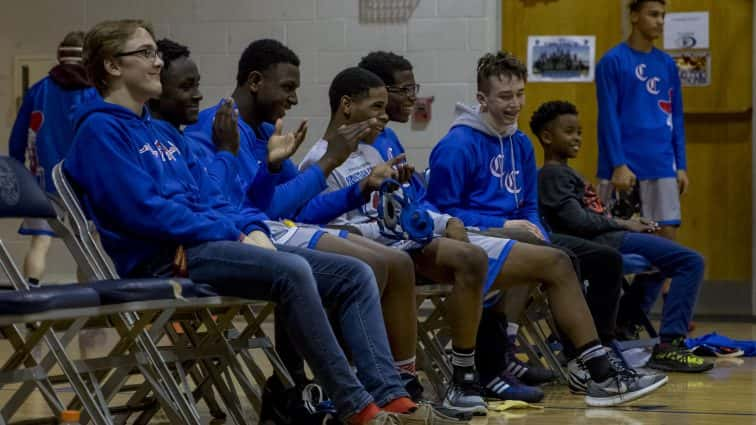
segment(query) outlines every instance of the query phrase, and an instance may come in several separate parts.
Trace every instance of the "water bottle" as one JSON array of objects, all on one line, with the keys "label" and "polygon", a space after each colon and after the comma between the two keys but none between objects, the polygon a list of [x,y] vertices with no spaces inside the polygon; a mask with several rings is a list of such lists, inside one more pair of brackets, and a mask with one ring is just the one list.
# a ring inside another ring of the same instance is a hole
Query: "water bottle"
[{"label": "water bottle", "polygon": [[77,410],[65,410],[61,412],[59,424],[62,425],[80,425],[80,412]]}]

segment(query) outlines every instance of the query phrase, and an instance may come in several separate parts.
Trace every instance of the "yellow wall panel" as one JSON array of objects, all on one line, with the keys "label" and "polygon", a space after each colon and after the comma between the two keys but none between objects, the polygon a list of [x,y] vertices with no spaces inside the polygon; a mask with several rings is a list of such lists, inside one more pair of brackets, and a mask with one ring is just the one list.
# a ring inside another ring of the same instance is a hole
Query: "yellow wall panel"
[{"label": "yellow wall panel", "polygon": [[[680,242],[700,251],[707,259],[706,279],[747,281],[751,279],[751,130],[750,114],[752,41],[751,32],[752,2],[748,0],[672,0],[667,7],[668,12],[710,10],[710,31],[712,59],[712,86],[705,88],[685,88],[683,92],[686,114],[688,167],[691,184],[690,193],[682,198],[683,222],[679,235]],[[596,35],[597,60],[609,49],[623,40],[623,21],[626,17],[621,1],[614,0],[502,0],[502,46],[525,61],[528,35]],[[575,103],[580,111],[583,128],[583,149],[579,158],[571,164],[587,178],[594,182],[597,161],[596,126],[597,109],[594,83],[529,83],[526,90],[526,106],[521,115],[520,127],[530,135],[536,146],[538,163],[542,165],[542,150],[528,128],[529,119],[535,109],[544,101],[562,99]]]}]

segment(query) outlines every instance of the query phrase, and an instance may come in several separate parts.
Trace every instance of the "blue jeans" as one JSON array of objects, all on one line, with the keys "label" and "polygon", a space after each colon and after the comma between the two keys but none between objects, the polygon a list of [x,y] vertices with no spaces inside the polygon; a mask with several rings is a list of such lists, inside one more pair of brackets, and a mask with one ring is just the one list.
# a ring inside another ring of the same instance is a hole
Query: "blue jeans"
[{"label": "blue jeans", "polygon": [[[278,246],[277,252],[235,242],[221,241],[200,244],[186,250],[189,277],[195,281],[210,284],[221,294],[277,302],[276,321],[283,322],[296,349],[308,363],[316,376],[334,402],[341,417],[346,418],[358,412],[371,402],[382,404],[407,395],[400,378],[394,368],[382,315],[377,285],[371,269],[365,264],[353,258],[292,247]],[[333,318],[347,347],[351,351],[358,373],[355,377],[329,323],[328,315]]]},{"label": "blue jeans", "polygon": [[700,254],[673,241],[658,236],[641,233],[626,232],[619,251],[624,254],[639,254],[646,258],[660,272],[646,279],[640,279],[637,283],[652,285],[643,289],[645,296],[642,307],[648,310],[655,300],[665,279],[671,278],[670,290],[663,308],[660,335],[674,337],[687,335],[688,327],[692,317],[704,271],[704,260]]}]

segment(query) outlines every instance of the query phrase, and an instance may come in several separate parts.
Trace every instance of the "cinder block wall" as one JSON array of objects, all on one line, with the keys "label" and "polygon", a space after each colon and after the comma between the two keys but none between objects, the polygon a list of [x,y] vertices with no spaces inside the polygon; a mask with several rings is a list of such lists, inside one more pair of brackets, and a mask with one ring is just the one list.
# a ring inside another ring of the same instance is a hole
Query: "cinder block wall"
[{"label": "cinder block wall", "polygon": [[[496,0],[421,0],[408,23],[396,24],[360,24],[358,17],[358,0],[2,0],[3,12],[0,16],[0,142],[2,154],[7,154],[7,138],[15,116],[15,101],[13,97],[13,58],[17,55],[54,55],[57,44],[67,31],[86,28],[102,20],[120,18],[143,18],[152,22],[159,37],[168,37],[189,46],[202,74],[203,107],[209,106],[233,90],[238,58],[249,42],[264,37],[279,39],[293,49],[301,58],[302,87],[299,92],[300,103],[290,111],[286,127],[293,127],[303,118],[310,119],[310,133],[297,159],[321,136],[328,120],[327,90],[331,80],[340,69],[356,64],[366,52],[377,49],[390,50],[406,56],[413,63],[417,80],[422,86],[420,96],[435,96],[432,120],[423,130],[412,130],[409,125],[394,126],[408,151],[409,159],[421,169],[425,168],[431,148],[445,133],[453,119],[453,106],[456,101],[474,102],[475,62],[482,53],[495,49],[499,44],[497,29],[499,14]],[[62,244],[54,244],[49,263],[49,277],[55,281],[73,277],[74,265]],[[16,258],[22,259],[28,242],[15,234],[18,222],[1,222],[0,234]]]}]

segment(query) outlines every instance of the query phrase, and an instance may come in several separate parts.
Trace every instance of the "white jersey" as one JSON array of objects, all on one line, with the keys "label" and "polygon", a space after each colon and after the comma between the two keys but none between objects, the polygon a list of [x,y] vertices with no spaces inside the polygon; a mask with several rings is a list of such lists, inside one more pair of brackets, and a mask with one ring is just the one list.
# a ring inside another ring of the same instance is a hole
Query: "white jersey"
[{"label": "white jersey", "polygon": [[[378,221],[378,207],[380,200],[379,192],[372,192],[369,201],[358,208],[348,212],[334,220],[331,224],[348,225],[358,228],[363,236],[394,248],[405,250],[412,250],[422,248],[423,244],[409,240],[398,240],[382,235]],[[384,162],[380,154],[373,146],[365,144],[359,144],[357,150],[340,166],[335,169],[327,179],[328,191],[335,191],[357,183],[369,175],[374,167]],[[514,242],[509,239],[490,237],[468,232],[468,237],[471,243],[484,249],[488,257],[488,273],[484,287],[484,293],[488,293],[495,281],[509,254]],[[300,164],[300,169],[304,169],[321,159],[327,149],[327,141],[321,139],[311,149]],[[434,222],[434,236],[439,237],[445,234],[446,225],[451,216],[429,211]]]},{"label": "white jersey", "polygon": [[[350,155],[346,161],[332,172],[327,179],[327,192],[339,190],[357,183],[367,177],[374,167],[384,162],[379,152],[371,145],[360,143],[356,151]],[[380,200],[380,193],[376,191],[371,194],[368,202],[359,207],[340,216],[330,223],[336,225],[348,225],[357,228],[364,237],[387,244],[391,244],[396,241],[381,234],[378,222],[378,207]],[[300,169],[305,169],[322,158],[326,151],[328,142],[321,138],[311,149],[300,164]],[[447,222],[452,216],[429,211],[434,223],[434,236],[440,236],[444,234]]]}]

